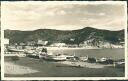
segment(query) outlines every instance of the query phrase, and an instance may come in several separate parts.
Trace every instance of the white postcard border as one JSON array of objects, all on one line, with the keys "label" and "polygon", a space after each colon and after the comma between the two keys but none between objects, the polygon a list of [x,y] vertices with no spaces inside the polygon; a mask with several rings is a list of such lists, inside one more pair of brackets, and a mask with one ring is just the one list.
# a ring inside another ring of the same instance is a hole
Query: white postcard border
[{"label": "white postcard border", "polygon": [[[85,3],[94,4],[124,4],[126,9],[124,10],[126,10],[125,15],[126,22],[125,33],[125,76],[123,77],[5,77],[4,74],[4,50],[3,51],[2,49],[4,49],[4,44],[3,43],[4,41],[2,39],[4,39],[4,31],[2,27],[4,27],[2,23],[2,15],[1,15],[1,79],[4,80],[103,80],[116,79],[120,80],[124,79],[128,79],[127,76],[128,78],[128,67],[127,69],[128,65],[128,61],[127,58],[128,60],[127,56],[128,58],[127,51],[127,1],[90,1],[92,2],[88,1],[45,1],[44,4],[53,4],[57,5],[55,3],[58,3],[60,6],[63,2],[63,4],[68,4],[66,3],[71,4],[87,4]],[[26,1],[29,2],[34,2],[35,4],[40,1]],[[5,2],[7,1],[2,1],[4,2],[1,2],[1,12],[2,14],[2,3]]]}]

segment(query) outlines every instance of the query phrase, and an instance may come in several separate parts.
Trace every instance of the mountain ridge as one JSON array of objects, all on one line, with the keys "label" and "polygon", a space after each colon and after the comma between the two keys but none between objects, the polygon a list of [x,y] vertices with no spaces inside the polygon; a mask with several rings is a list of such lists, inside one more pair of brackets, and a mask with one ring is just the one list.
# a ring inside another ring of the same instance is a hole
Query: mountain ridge
[{"label": "mountain ridge", "polygon": [[[29,30],[14,30],[13,28],[12,32],[13,30],[16,31],[31,31],[44,30],[52,30],[65,31],[75,31],[83,29],[93,29],[102,30],[115,31],[121,31],[125,29],[115,30],[103,29],[91,27],[85,27],[83,28],[72,30],[66,30],[54,29],[49,29],[47,28],[43,29],[39,28],[41,29]],[[10,29],[5,29],[8,30],[12,30]]]}]

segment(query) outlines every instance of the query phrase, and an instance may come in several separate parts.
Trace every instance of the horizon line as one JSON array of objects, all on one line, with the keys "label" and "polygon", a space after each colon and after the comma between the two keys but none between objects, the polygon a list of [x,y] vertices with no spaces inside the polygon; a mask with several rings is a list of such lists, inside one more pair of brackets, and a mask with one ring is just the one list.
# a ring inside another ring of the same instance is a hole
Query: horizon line
[{"label": "horizon line", "polygon": [[103,30],[114,31],[118,31],[125,30],[125,28],[123,29],[116,30],[104,29],[100,28],[102,29],[98,28],[97,28],[86,26],[88,27],[78,28],[80,29],[76,29],[72,30],[74,29],[70,30],[64,30],[51,28],[42,28],[31,30],[26,30],[14,29],[3,29],[5,30],[9,30],[22,31],[30,31],[43,30],[52,30],[65,31],[71,31],[80,30],[86,28],[90,28],[94,29]]}]

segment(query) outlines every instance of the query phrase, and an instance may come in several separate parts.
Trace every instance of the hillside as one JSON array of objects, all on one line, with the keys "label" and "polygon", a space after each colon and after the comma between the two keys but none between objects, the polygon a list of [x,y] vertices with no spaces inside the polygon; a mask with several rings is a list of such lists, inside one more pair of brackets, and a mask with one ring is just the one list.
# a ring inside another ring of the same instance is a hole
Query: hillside
[{"label": "hillside", "polygon": [[78,44],[85,42],[83,41],[92,40],[91,43],[94,44],[100,42],[98,41],[108,42],[112,44],[119,44],[119,43],[124,41],[124,30],[116,31],[102,30],[89,27],[85,27],[85,28],[77,30],[67,31],[56,30],[50,29],[40,29],[32,31],[27,31],[11,30],[5,30],[4,34],[5,38],[11,39],[10,40],[10,42],[11,44],[24,42],[33,41],[37,41],[38,39],[45,40],[49,41],[49,44],[61,42],[68,44],[75,44],[80,45]]}]

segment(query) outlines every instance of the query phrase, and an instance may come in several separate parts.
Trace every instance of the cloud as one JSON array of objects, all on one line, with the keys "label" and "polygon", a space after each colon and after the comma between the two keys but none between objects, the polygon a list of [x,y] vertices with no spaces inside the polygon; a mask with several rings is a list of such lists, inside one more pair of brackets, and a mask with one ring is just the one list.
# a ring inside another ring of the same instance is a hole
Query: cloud
[{"label": "cloud", "polygon": [[105,16],[107,14],[103,13],[99,13],[100,16]]},{"label": "cloud", "polygon": [[[75,28],[73,29],[78,29],[83,27],[90,26],[98,28],[108,29],[112,29],[113,30],[117,28],[115,27],[119,27],[116,29],[120,29],[124,28],[124,21],[121,20],[124,20],[124,5],[120,4],[61,4],[46,4],[49,2],[42,2],[38,1],[40,2],[5,2],[3,3],[2,1],[2,24],[3,24],[5,28],[14,29],[29,30],[30,28],[33,29],[44,28],[45,25],[45,28],[60,29],[64,29],[64,28],[69,30]],[[69,27],[66,27],[67,26]],[[73,27],[70,27],[71,26]]]}]

